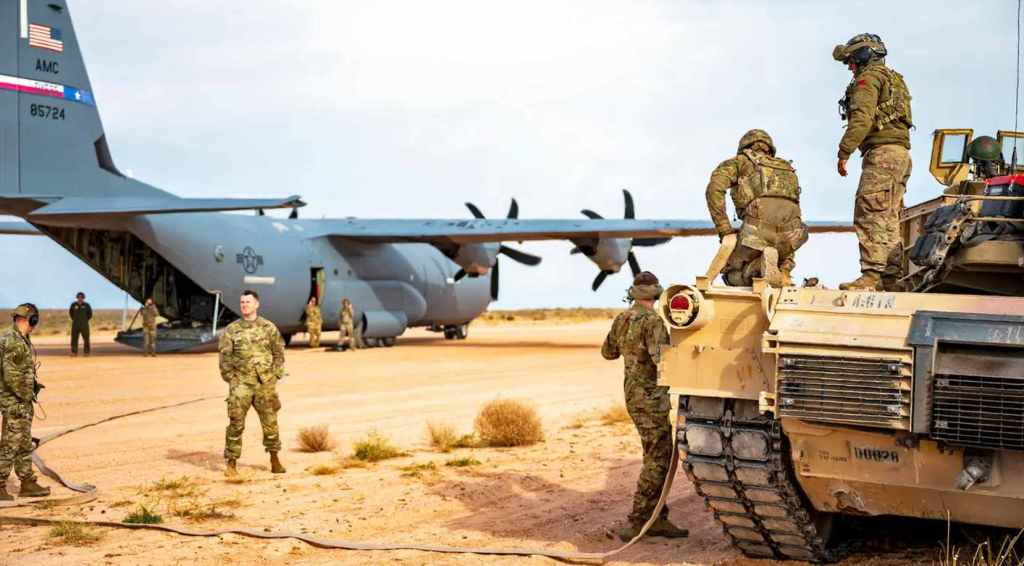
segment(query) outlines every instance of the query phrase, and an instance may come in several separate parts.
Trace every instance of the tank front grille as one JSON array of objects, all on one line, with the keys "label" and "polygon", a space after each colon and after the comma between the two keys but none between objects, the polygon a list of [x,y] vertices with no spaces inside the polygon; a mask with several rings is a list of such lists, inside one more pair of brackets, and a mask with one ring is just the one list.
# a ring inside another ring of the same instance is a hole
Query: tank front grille
[{"label": "tank front grille", "polygon": [[779,361],[779,381],[778,406],[780,415],[814,421],[834,422],[866,426],[910,430],[911,374],[909,366],[894,360],[867,360],[852,358],[782,355]]},{"label": "tank front grille", "polygon": [[932,436],[937,439],[959,445],[989,448],[1024,450],[1024,379],[970,376],[951,376],[937,375],[934,380],[932,422]]}]

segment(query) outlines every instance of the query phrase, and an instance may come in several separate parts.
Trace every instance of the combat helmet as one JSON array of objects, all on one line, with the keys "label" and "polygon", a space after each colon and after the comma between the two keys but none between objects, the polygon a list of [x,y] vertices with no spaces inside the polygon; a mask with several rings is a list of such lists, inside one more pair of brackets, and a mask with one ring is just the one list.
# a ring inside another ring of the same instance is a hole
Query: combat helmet
[{"label": "combat helmet", "polygon": [[741,138],[738,145],[737,154],[741,153],[756,142],[760,141],[766,143],[770,148],[770,152],[772,156],[775,156],[776,150],[771,136],[763,130],[759,129],[752,129],[745,133]]},{"label": "combat helmet", "polygon": [[980,136],[972,141],[968,147],[967,156],[977,161],[998,161],[1002,159],[1002,151],[1001,144],[994,138],[990,136]]},{"label": "combat helmet", "polygon": [[846,63],[851,61],[859,65],[863,65],[871,61],[884,58],[887,54],[887,50],[883,41],[878,35],[869,33],[862,33],[856,35],[843,45],[836,45],[833,51],[833,57],[837,62]]},{"label": "combat helmet", "polygon": [[663,291],[659,281],[656,275],[649,271],[643,271],[635,276],[633,283],[628,292],[628,298],[635,300],[655,300],[659,298]]}]

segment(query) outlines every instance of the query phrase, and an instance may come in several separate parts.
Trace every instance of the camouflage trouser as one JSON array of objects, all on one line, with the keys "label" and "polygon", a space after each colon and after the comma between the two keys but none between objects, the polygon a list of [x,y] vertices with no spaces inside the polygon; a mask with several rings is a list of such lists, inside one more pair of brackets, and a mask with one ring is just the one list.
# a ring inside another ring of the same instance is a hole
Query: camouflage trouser
[{"label": "camouflage trouser", "polygon": [[[637,485],[629,521],[634,525],[640,526],[649,519],[656,505],[668,472],[670,460],[674,448],[669,414],[670,410],[670,399],[667,388],[641,384],[627,378],[625,384],[626,407],[636,427],[641,439],[643,450],[643,464]],[[669,507],[665,506],[661,512],[661,517],[667,518]]]},{"label": "camouflage trouser", "polygon": [[246,416],[250,407],[254,407],[262,424],[263,444],[268,452],[278,452],[281,448],[277,419],[277,413],[281,407],[275,384],[264,384],[254,385],[239,383],[231,386],[226,400],[229,423],[226,430],[225,450],[224,455],[226,459],[236,460],[240,457]]},{"label": "camouflage trouser", "polygon": [[15,400],[3,400],[0,409],[2,413],[3,429],[0,438],[0,487],[13,469],[20,480],[24,481],[34,479],[35,475],[32,470],[31,455],[33,448],[31,433],[31,427],[34,412],[32,402],[23,402]]},{"label": "camouflage trouser", "polygon": [[156,336],[156,329],[144,328],[143,332],[144,344],[144,352],[147,354],[155,354]]},{"label": "camouflage trouser", "polygon": [[309,348],[316,348],[320,346],[321,329],[320,325],[311,325],[307,327],[307,333],[309,337]]},{"label": "camouflage trouser", "polygon": [[723,278],[728,284],[750,286],[753,278],[762,276],[758,260],[766,247],[775,247],[779,255],[779,268],[783,271],[791,271],[795,266],[795,253],[808,239],[807,227],[802,223],[799,204],[789,199],[770,197],[763,197],[751,202],[743,212],[743,224],[738,235],[737,246],[729,258],[723,272]]},{"label": "camouflage trouser", "polygon": [[858,236],[860,252],[860,266],[862,271],[875,271],[883,274],[887,279],[900,277],[902,273],[902,248],[899,219],[903,204],[903,198],[912,167],[910,152],[901,145],[890,144],[872,148],[863,155],[862,173],[857,191],[854,212],[854,224]]},{"label": "camouflage trouser", "polygon": [[344,323],[340,328],[340,339],[339,344],[349,344],[350,348],[355,349],[359,348],[361,345],[360,340],[360,336],[357,335],[353,323]]}]

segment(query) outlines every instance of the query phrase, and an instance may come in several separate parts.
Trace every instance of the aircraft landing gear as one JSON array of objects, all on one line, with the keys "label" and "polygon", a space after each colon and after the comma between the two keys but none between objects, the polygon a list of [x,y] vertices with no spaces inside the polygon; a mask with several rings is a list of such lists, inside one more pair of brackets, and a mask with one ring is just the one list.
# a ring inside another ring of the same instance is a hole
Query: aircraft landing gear
[{"label": "aircraft landing gear", "polygon": [[290,346],[291,341],[292,341],[293,334],[283,334],[282,336],[285,346]]},{"label": "aircraft landing gear", "polygon": [[465,340],[468,336],[468,324],[464,324],[460,325],[446,325],[443,330],[445,339],[450,340]]},{"label": "aircraft landing gear", "polygon": [[396,343],[396,337],[386,337],[379,340],[380,344],[385,347],[393,347]]}]

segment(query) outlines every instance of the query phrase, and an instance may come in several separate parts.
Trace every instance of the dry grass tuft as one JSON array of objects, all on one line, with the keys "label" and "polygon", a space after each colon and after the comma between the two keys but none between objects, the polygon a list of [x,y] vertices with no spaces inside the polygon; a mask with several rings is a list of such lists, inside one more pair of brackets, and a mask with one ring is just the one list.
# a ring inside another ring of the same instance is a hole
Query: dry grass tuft
[{"label": "dry grass tuft", "polygon": [[306,469],[307,472],[313,475],[320,476],[332,475],[338,472],[342,469],[342,466],[338,464],[322,463],[313,465]]},{"label": "dry grass tuft", "polygon": [[329,451],[335,448],[336,443],[330,433],[327,425],[319,425],[317,426],[305,427],[300,429],[298,436],[300,451],[312,453]]},{"label": "dry grass tuft", "polygon": [[137,509],[125,517],[121,522],[133,524],[158,524],[163,522],[162,516],[145,506],[140,504]]},{"label": "dry grass tuft", "polygon": [[178,478],[163,478],[157,481],[151,486],[143,491],[155,492],[159,494],[163,497],[174,498],[180,498],[195,497],[202,494],[198,484],[191,478],[187,476],[182,476]]},{"label": "dry grass tuft", "polygon": [[449,467],[467,467],[479,465],[482,463],[480,461],[470,457],[465,457],[463,458],[458,458],[447,461],[445,465]]},{"label": "dry grass tuft", "polygon": [[[168,505],[168,509],[171,515],[193,522],[201,522],[216,519],[224,519],[233,518],[235,514],[225,511],[220,510],[232,506],[232,500],[228,500],[226,503],[218,502],[206,503],[193,499],[182,501],[177,501]],[[235,502],[234,508],[241,504],[239,502]]]},{"label": "dry grass tuft", "polygon": [[347,457],[349,458],[342,459],[339,463],[339,469],[367,468],[368,466],[365,461],[359,460],[354,457]]},{"label": "dry grass tuft", "polygon": [[475,447],[477,443],[473,434],[467,434],[459,435],[451,424],[444,423],[427,422],[427,438],[433,448],[441,452],[447,453],[454,449]]},{"label": "dry grass tuft", "polygon": [[511,447],[532,445],[544,439],[542,423],[534,408],[520,401],[503,399],[497,399],[486,404],[482,407],[475,420],[475,428],[482,443],[488,446],[501,447]]},{"label": "dry grass tuft", "polygon": [[431,461],[431,462],[407,465],[400,468],[403,477],[414,477],[418,478],[422,476],[424,472],[437,472],[437,467],[435,463]]},{"label": "dry grass tuft", "polygon": [[625,424],[631,422],[631,418],[625,405],[619,404],[613,404],[604,410],[600,415],[601,422],[605,425],[610,425]]},{"label": "dry grass tuft", "polygon": [[49,538],[52,543],[56,545],[84,546],[96,543],[103,538],[102,533],[97,532],[82,524],[67,522],[62,522],[52,527],[49,533]]},{"label": "dry grass tuft", "polygon": [[352,457],[358,460],[366,462],[376,462],[408,455],[405,452],[393,445],[391,441],[386,437],[377,432],[372,432],[363,440],[359,441],[354,444]]},{"label": "dry grass tuft", "polygon": [[1006,536],[998,548],[994,546],[990,540],[986,540],[977,545],[972,552],[968,549],[951,544],[949,540],[950,536],[947,530],[947,540],[942,546],[939,561],[940,566],[1024,566],[1024,556],[1020,551],[1023,544],[1024,528],[1012,537]]}]

